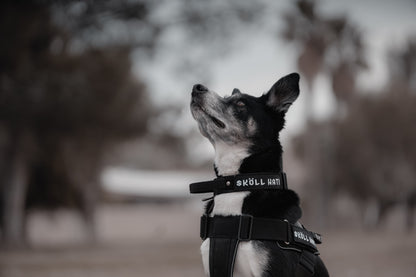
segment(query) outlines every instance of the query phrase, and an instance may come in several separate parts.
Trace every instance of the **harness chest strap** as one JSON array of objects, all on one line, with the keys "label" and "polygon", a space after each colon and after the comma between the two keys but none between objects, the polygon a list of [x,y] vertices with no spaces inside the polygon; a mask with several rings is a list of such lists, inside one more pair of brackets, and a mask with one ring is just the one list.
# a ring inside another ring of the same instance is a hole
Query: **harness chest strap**
[{"label": "harness chest strap", "polygon": [[249,215],[235,216],[219,216],[209,217],[205,215],[201,217],[201,239],[210,238],[210,252],[209,261],[210,277],[232,277],[238,245],[240,241],[259,240],[283,241],[285,245],[300,252],[299,263],[296,270],[295,277],[308,277],[314,275],[314,270],[316,255],[319,254],[315,245],[321,243],[320,235],[314,233],[283,220],[264,218],[255,218]]},{"label": "harness chest strap", "polygon": [[233,275],[235,259],[236,259],[237,249],[239,243],[239,239],[225,238],[211,238],[209,242],[210,242],[209,262],[209,269],[210,277],[232,277]]},{"label": "harness chest strap", "polygon": [[[210,277],[232,277],[233,275],[235,259],[236,259],[237,249],[240,241],[238,239],[220,238],[210,238],[209,268]],[[304,250],[300,252],[298,264],[295,270],[294,277],[310,277],[314,275],[314,269],[316,261],[316,254],[309,251]]]},{"label": "harness chest strap", "polygon": [[319,253],[315,245],[321,243],[321,237],[319,234],[312,232],[283,220],[267,218],[259,218],[248,215],[234,216],[218,216],[210,217],[206,215],[201,216],[200,236],[202,239],[209,238],[219,238],[236,239],[240,241],[257,240],[264,240],[281,241],[299,248],[308,250],[314,253]]}]

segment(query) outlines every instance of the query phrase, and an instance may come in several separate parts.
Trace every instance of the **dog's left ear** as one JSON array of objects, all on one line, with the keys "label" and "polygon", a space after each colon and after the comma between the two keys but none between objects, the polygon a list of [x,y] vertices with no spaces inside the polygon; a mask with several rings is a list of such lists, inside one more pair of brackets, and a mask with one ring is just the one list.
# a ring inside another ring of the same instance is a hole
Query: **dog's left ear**
[{"label": "dog's left ear", "polygon": [[266,98],[266,105],[272,107],[274,111],[286,113],[291,105],[297,98],[299,94],[299,81],[300,77],[298,73],[292,73],[278,80],[272,87],[265,96]]}]

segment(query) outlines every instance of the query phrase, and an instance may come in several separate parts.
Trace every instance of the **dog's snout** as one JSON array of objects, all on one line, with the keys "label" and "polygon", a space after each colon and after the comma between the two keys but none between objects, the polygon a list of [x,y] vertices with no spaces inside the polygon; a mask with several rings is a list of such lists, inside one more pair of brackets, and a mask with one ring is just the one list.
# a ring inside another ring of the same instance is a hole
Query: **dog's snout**
[{"label": "dog's snout", "polygon": [[193,88],[192,92],[197,93],[201,93],[206,92],[209,90],[206,87],[200,84],[197,84],[193,86]]}]

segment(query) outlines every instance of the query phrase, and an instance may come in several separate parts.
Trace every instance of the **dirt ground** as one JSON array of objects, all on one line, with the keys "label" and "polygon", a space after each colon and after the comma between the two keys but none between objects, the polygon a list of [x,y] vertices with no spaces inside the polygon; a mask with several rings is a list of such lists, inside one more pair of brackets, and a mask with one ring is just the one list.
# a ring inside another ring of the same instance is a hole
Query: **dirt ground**
[{"label": "dirt ground", "polygon": [[[32,243],[29,249],[12,251],[0,250],[0,277],[7,277],[116,277],[147,276],[200,277],[204,276],[199,253],[200,240],[198,236],[200,203],[192,202],[185,202],[181,204],[159,205],[152,204],[130,205],[107,205],[100,208],[97,219],[98,241],[95,245],[84,243],[84,231],[80,219],[71,213],[62,211],[51,217],[41,213],[33,215],[29,222],[29,235]],[[331,231],[324,233],[324,244],[320,246],[321,255],[327,266],[331,276],[343,277],[384,276],[416,277],[416,232],[406,233],[401,230],[390,230],[365,232],[355,230]]]}]

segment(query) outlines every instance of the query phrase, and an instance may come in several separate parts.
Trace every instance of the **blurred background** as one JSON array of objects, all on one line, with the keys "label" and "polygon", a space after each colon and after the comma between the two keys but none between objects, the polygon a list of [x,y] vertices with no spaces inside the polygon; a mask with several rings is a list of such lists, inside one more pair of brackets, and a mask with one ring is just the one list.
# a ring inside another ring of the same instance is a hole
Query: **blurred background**
[{"label": "blurred background", "polygon": [[324,244],[319,248],[332,276],[416,276],[416,232],[414,227],[416,196],[416,0],[286,1],[261,0],[243,1],[232,0],[224,1],[168,0],[40,1],[6,1],[0,4],[0,277],[130,276],[204,276],[199,251],[199,217],[202,212],[202,197],[188,195],[188,183],[213,178],[213,148],[199,133],[189,111],[190,93],[193,84],[202,83],[222,95],[229,95],[233,88],[258,96],[267,91],[277,79],[293,71],[301,74],[301,96],[287,115],[287,124],[281,138],[285,152],[283,159],[290,186],[300,194],[304,211],[303,222],[309,229],[323,234]]}]

